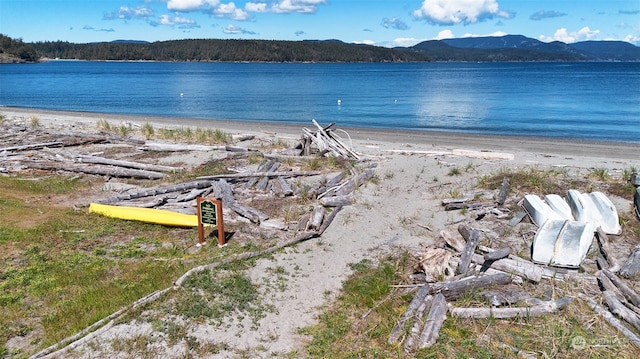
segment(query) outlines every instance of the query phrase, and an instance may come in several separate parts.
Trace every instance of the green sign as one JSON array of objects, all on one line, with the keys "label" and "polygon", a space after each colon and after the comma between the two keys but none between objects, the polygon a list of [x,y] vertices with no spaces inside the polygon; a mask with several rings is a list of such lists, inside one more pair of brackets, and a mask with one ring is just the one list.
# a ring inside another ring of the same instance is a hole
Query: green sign
[{"label": "green sign", "polygon": [[217,208],[216,204],[209,200],[205,200],[200,203],[201,223],[204,224],[217,225]]}]

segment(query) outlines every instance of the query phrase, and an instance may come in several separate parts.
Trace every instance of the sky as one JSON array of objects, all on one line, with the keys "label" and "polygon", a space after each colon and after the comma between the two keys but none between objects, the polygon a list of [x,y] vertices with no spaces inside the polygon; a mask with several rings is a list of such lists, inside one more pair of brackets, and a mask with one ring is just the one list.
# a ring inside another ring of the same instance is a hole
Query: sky
[{"label": "sky", "polygon": [[160,41],[182,39],[213,39],[314,40],[336,39],[349,43],[361,43],[387,47],[411,46],[426,40],[483,36],[521,35],[547,42],[558,40],[567,43],[590,40],[618,40],[640,45],[640,0],[357,0],[62,0],[0,0],[0,33],[29,42],[62,40],[77,43],[128,40]]}]

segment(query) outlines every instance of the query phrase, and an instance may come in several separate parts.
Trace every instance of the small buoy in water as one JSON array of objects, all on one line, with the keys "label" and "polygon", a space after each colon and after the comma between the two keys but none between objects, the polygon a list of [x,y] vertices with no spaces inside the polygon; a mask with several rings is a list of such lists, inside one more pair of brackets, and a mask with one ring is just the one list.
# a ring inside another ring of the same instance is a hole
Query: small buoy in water
[{"label": "small buoy in water", "polygon": [[180,97],[183,97],[185,95],[182,93],[180,93]]},{"label": "small buoy in water", "polygon": [[339,98],[337,101],[338,106],[339,105],[341,105],[341,101]]}]

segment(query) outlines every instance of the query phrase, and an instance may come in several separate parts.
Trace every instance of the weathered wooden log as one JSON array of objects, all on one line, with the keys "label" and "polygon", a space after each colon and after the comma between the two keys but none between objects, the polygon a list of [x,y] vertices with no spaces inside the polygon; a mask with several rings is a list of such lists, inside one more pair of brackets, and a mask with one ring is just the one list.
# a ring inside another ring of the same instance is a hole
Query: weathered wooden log
[{"label": "weathered wooden log", "polygon": [[515,274],[521,276],[526,279],[533,282],[538,282],[542,279],[543,273],[542,268],[531,262],[525,261],[515,260],[507,258],[501,259],[494,261],[485,261],[482,255],[474,254],[472,258],[472,262],[482,265],[484,269],[491,267],[511,274]]},{"label": "weathered wooden log", "polygon": [[614,273],[620,269],[618,262],[611,247],[610,242],[607,235],[599,225],[596,231],[598,244],[599,244],[600,251],[610,266],[607,269]]},{"label": "weathered wooden log", "polygon": [[255,137],[255,135],[232,135],[233,140],[239,142],[249,141],[254,139]]},{"label": "weathered wooden log", "polygon": [[138,148],[143,151],[168,152],[195,151],[207,151],[222,150],[226,150],[226,146],[222,145],[218,146],[214,146],[193,144],[179,144],[157,143],[146,142],[146,143]]},{"label": "weathered wooden log", "polygon": [[354,176],[347,181],[345,183],[343,186],[336,190],[335,195],[338,196],[346,195],[352,193],[357,188],[364,184],[365,182],[373,177],[374,173],[372,168],[366,168],[363,172],[356,176]]},{"label": "weathered wooden log", "polygon": [[472,195],[467,195],[463,197],[451,198],[447,198],[442,200],[442,205],[445,206],[451,204],[462,204],[467,202],[473,200],[474,196]]},{"label": "weathered wooden log", "polygon": [[485,261],[493,261],[508,257],[510,254],[511,250],[509,247],[505,247],[489,252],[485,253],[483,257]]},{"label": "weathered wooden log", "polygon": [[78,160],[83,163],[102,164],[129,168],[145,170],[161,172],[178,172],[183,170],[182,168],[176,167],[143,163],[134,162],[130,161],[118,160],[110,159],[96,156],[82,155],[77,155]]},{"label": "weathered wooden log", "polygon": [[418,347],[422,349],[431,347],[437,341],[441,327],[446,318],[446,314],[448,309],[445,297],[439,293],[435,295],[425,322],[424,327],[420,336],[418,344]]},{"label": "weathered wooden log", "polygon": [[420,288],[416,294],[412,299],[404,313],[396,323],[389,336],[388,343],[393,345],[397,342],[405,330],[405,326],[409,320],[413,317],[417,310],[423,302],[425,298],[428,294],[430,290],[430,286],[427,284],[423,284]]},{"label": "weathered wooden log", "polygon": [[[270,178],[268,176],[264,176],[259,180],[255,187],[258,190],[262,191],[266,190],[267,186],[268,183]],[[279,162],[275,162],[267,169],[266,173],[272,173],[274,172],[280,167],[281,163]]]},{"label": "weathered wooden log", "polygon": [[464,239],[466,241],[468,241],[471,233],[470,229],[465,225],[463,224],[459,224],[457,228],[459,233]]},{"label": "weathered wooden log", "polygon": [[212,194],[217,198],[221,199],[224,206],[232,210],[241,216],[247,218],[253,223],[258,224],[262,221],[269,219],[267,215],[259,211],[254,208],[237,203],[234,197],[231,186],[223,179],[211,182]]},{"label": "weathered wooden log", "polygon": [[418,340],[421,332],[421,328],[423,328],[424,317],[424,313],[429,310],[433,302],[433,295],[426,295],[420,305],[416,311],[414,317],[414,321],[409,333],[406,339],[404,348],[405,352],[409,353],[413,351]]},{"label": "weathered wooden log", "polygon": [[504,176],[500,191],[499,193],[497,203],[498,205],[502,205],[505,203],[508,192],[509,184],[509,177]]},{"label": "weathered wooden log", "polygon": [[336,207],[349,205],[353,203],[353,194],[347,194],[349,195],[336,196],[324,197],[319,200],[319,201],[323,206],[328,207]]},{"label": "weathered wooden log", "polygon": [[598,270],[595,275],[602,290],[603,291],[607,291],[612,294],[616,295],[617,299],[622,302],[628,302],[624,296],[620,291],[602,271],[603,270]]},{"label": "weathered wooden log", "polygon": [[175,199],[175,202],[188,202],[194,200],[199,197],[206,197],[212,190],[210,187],[209,188],[199,189],[193,189],[187,193],[178,195]]},{"label": "weathered wooden log", "polygon": [[461,254],[457,269],[457,274],[463,274],[467,272],[470,264],[472,260],[472,257],[478,245],[480,235],[479,231],[474,229],[471,233],[464,249]]},{"label": "weathered wooden log", "polygon": [[586,302],[595,312],[599,314],[611,325],[620,331],[624,336],[628,338],[631,343],[640,349],[640,337],[623,323],[623,322],[618,319],[610,312],[598,304],[592,299],[583,294],[579,294],[580,298]]},{"label": "weathered wooden log", "polygon": [[60,147],[64,144],[60,141],[52,141],[50,142],[38,143],[34,144],[15,146],[0,148],[0,153],[5,152],[21,151],[30,150],[34,150],[41,149],[47,147]]},{"label": "weathered wooden log", "polygon": [[492,308],[465,308],[459,307],[455,308],[451,308],[451,315],[460,318],[470,318],[479,319],[492,317],[499,319],[519,317],[525,318],[544,315],[557,312],[565,307],[571,302],[572,298],[566,297],[557,300],[542,302],[542,304],[529,307]]},{"label": "weathered wooden log", "polygon": [[153,196],[174,192],[195,189],[200,189],[212,186],[212,181],[200,180],[202,181],[194,181],[182,183],[180,184],[143,190],[131,193],[125,193],[112,197],[96,200],[95,203],[108,204],[121,201]]},{"label": "weathered wooden log", "polygon": [[282,177],[276,177],[272,182],[272,190],[275,195],[279,197],[284,197],[289,196],[293,194],[293,190],[290,184]]},{"label": "weathered wooden log", "polygon": [[307,226],[306,230],[317,230],[320,228],[322,221],[324,218],[325,209],[323,206],[319,205],[315,206],[314,210],[313,210]]},{"label": "weathered wooden log", "polygon": [[480,209],[484,207],[489,207],[493,206],[493,203],[487,202],[467,202],[463,203],[450,203],[444,206],[445,211],[457,210],[466,208],[467,209],[476,210]]},{"label": "weathered wooden log", "polygon": [[154,208],[162,205],[166,203],[167,201],[167,197],[165,196],[158,196],[150,200],[144,202],[134,201],[125,201],[114,204],[116,205],[120,205],[136,207],[145,208]]},{"label": "weathered wooden log", "polygon": [[476,276],[467,277],[456,281],[448,282],[441,282],[431,285],[430,294],[441,293],[449,300],[453,300],[458,298],[468,291],[494,285],[505,285],[511,283],[511,277],[506,274],[501,273],[497,274]]},{"label": "weathered wooden log", "polygon": [[637,245],[632,251],[630,255],[622,266],[619,273],[623,277],[629,279],[635,277],[640,271],[640,245]]},{"label": "weathered wooden log", "polygon": [[636,330],[640,330],[640,318],[638,314],[628,308],[620,301],[618,299],[615,294],[608,291],[603,291],[602,294],[605,301],[611,312],[621,318],[628,323],[633,326]]},{"label": "weathered wooden log", "polygon": [[466,245],[465,241],[457,237],[455,237],[449,232],[443,229],[440,233],[441,236],[446,243],[448,245],[452,248],[456,250],[458,252],[462,252],[464,249]]},{"label": "weathered wooden log", "polygon": [[130,178],[149,179],[160,179],[164,177],[163,173],[152,171],[131,169],[113,166],[96,165],[92,166],[77,164],[71,164],[60,162],[47,162],[21,161],[20,163],[26,167],[47,170],[62,170],[70,172],[82,173],[99,175]]},{"label": "weathered wooden log", "polygon": [[602,271],[620,291],[631,303],[636,306],[640,306],[640,295],[634,290],[630,287],[621,279],[609,270],[603,269]]},{"label": "weathered wooden log", "polygon": [[529,294],[523,291],[515,289],[509,289],[495,288],[497,289],[488,290],[481,292],[480,295],[484,297],[489,301],[492,306],[497,307],[513,304],[531,296]]},{"label": "weathered wooden log", "polygon": [[[273,159],[264,158],[258,166],[257,169],[256,173],[266,173],[266,170],[272,166],[276,161],[277,160]],[[265,176],[252,176],[245,184],[245,188],[253,188],[260,178]]]}]

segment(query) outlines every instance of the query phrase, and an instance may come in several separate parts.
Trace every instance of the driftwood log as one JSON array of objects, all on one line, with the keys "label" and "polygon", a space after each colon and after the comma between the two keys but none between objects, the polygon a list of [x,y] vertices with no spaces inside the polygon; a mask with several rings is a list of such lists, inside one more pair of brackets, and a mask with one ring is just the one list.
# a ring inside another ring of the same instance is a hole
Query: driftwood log
[{"label": "driftwood log", "polygon": [[420,336],[418,347],[422,349],[430,347],[437,341],[441,327],[446,318],[446,314],[448,309],[445,297],[439,293],[434,296],[434,298],[430,310],[425,322],[424,327]]},{"label": "driftwood log", "polygon": [[634,290],[630,287],[621,279],[609,270],[603,269],[602,271],[620,291],[624,296],[628,300],[636,306],[640,308],[640,295]]},{"label": "driftwood log", "polygon": [[406,325],[411,318],[413,318],[416,312],[423,302],[428,294],[430,290],[430,286],[428,284],[424,284],[418,291],[409,304],[409,305],[401,317],[396,323],[393,328],[389,336],[388,343],[393,344],[397,343],[404,330]]},{"label": "driftwood log", "polygon": [[161,165],[142,163],[129,161],[119,160],[110,159],[96,156],[84,155],[78,155],[79,162],[85,163],[109,165],[122,167],[129,168],[153,171],[162,172],[179,172],[183,170],[182,168]]},{"label": "driftwood log", "polygon": [[610,312],[603,307],[598,304],[592,299],[583,294],[580,294],[580,298],[586,302],[595,312],[599,314],[611,325],[617,329],[634,345],[640,349],[640,337],[632,330],[626,326],[623,322],[618,319]]},{"label": "driftwood log", "polygon": [[431,285],[430,294],[442,293],[447,300],[454,300],[463,296],[465,292],[489,286],[498,285],[505,285],[511,283],[511,278],[508,274],[501,273],[496,274],[473,276],[463,278],[455,281],[447,282],[441,282]]},{"label": "driftwood log", "polygon": [[475,251],[478,245],[480,235],[479,231],[474,229],[471,233],[463,250],[461,254],[457,269],[457,274],[462,274],[467,273],[470,264]]},{"label": "driftwood log", "polygon": [[440,232],[441,236],[446,243],[448,245],[452,248],[456,250],[458,252],[462,252],[464,249],[466,245],[465,241],[459,238],[454,236],[449,232],[445,230],[444,230]]},{"label": "driftwood log", "polygon": [[602,294],[605,301],[611,312],[621,318],[628,323],[634,327],[635,329],[640,331],[640,318],[637,313],[633,311],[627,307],[617,298],[615,294],[608,291],[603,291]]},{"label": "driftwood log", "polygon": [[423,327],[423,321],[424,313],[430,309],[433,302],[433,295],[426,295],[415,312],[415,319],[408,335],[405,342],[404,348],[405,352],[409,353],[414,350],[416,342],[419,340],[419,336]]},{"label": "driftwood log", "polygon": [[620,270],[617,259],[614,254],[614,250],[611,247],[607,234],[603,231],[601,227],[598,227],[596,232],[597,236],[597,240],[599,245],[600,251],[606,260],[609,265],[607,269],[614,273]]},{"label": "driftwood log", "polygon": [[503,180],[499,194],[497,202],[498,205],[502,205],[505,203],[508,192],[509,184],[509,177],[504,177]]},{"label": "driftwood log", "polygon": [[48,162],[26,161],[20,161],[21,164],[29,168],[49,170],[62,170],[70,172],[82,173],[118,177],[149,179],[160,179],[164,177],[163,173],[152,171],[133,169],[111,166],[96,165],[90,166],[79,164],[72,164],[60,162]]},{"label": "driftwood log", "polygon": [[451,309],[451,315],[455,317],[464,318],[472,318],[477,319],[493,317],[499,319],[519,317],[525,317],[540,316],[556,312],[565,307],[571,302],[572,298],[567,297],[556,300],[541,302],[540,304],[529,307],[495,308],[462,308],[460,307]]},{"label": "driftwood log", "polygon": [[632,251],[630,255],[622,266],[619,272],[620,276],[628,279],[636,276],[640,270],[640,245],[637,245]]},{"label": "driftwood log", "polygon": [[211,186],[212,181],[200,180],[198,181],[192,181],[179,184],[142,190],[132,193],[126,193],[111,197],[97,200],[94,202],[104,204],[110,204],[125,200],[128,200],[165,194],[173,192],[184,191],[194,189],[203,189]]}]

